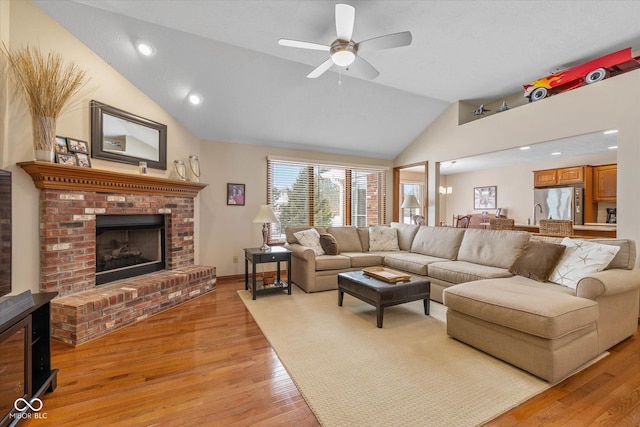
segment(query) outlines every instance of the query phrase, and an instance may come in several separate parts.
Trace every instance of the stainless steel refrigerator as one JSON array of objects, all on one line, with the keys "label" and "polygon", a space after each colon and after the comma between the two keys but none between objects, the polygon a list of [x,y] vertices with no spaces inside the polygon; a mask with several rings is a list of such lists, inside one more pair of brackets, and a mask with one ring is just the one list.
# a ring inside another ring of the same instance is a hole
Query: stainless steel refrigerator
[{"label": "stainless steel refrigerator", "polygon": [[[556,188],[534,189],[534,210],[537,222],[541,219],[564,219],[573,220],[574,224],[579,225],[583,225],[583,189],[578,187],[560,187]],[[540,209],[537,204],[541,205],[542,213],[540,213]]]}]

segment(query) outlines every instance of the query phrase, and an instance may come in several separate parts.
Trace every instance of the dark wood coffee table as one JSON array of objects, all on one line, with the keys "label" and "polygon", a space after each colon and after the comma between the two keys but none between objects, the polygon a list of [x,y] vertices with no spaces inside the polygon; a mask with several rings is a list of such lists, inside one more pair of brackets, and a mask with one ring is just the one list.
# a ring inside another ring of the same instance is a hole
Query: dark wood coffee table
[{"label": "dark wood coffee table", "polygon": [[343,303],[344,292],[376,307],[377,321],[377,327],[382,329],[384,308],[422,299],[424,305],[425,315],[429,315],[430,281],[412,276],[409,281],[393,283],[389,283],[364,274],[362,271],[338,273],[338,305],[342,307]]}]

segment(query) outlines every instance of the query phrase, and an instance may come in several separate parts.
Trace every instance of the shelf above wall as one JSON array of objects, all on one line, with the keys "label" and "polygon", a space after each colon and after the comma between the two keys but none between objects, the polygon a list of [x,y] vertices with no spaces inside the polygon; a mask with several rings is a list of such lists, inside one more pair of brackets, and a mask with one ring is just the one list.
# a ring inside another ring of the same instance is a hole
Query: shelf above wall
[{"label": "shelf above wall", "polygon": [[32,177],[35,187],[41,189],[57,189],[79,191],[112,192],[172,196],[188,197],[195,198],[201,190],[209,184],[175,180],[165,178],[124,173],[105,170],[63,165],[54,163],[34,161],[16,163],[21,167]]}]

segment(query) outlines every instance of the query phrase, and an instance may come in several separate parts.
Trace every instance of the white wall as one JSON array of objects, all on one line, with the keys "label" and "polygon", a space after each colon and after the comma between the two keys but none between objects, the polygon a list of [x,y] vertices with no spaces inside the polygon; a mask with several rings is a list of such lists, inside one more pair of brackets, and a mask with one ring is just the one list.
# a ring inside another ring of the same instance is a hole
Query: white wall
[{"label": "white wall", "polygon": [[[39,47],[45,53],[52,51],[62,54],[65,59],[72,60],[85,70],[90,80],[84,89],[71,102],[65,113],[60,116],[57,125],[57,134],[90,142],[90,124],[89,101],[94,99],[121,109],[167,125],[168,129],[168,143],[167,156],[170,169],[174,159],[187,159],[189,154],[199,154],[200,141],[154,102],[43,12],[29,1],[1,0],[0,5],[0,41],[10,48],[19,48],[30,44]],[[30,114],[22,98],[15,90],[15,84],[2,74],[0,82],[0,118],[0,144],[2,156],[2,168],[13,172],[13,294],[28,290],[36,293],[39,289],[39,193],[29,175],[15,163],[34,160]],[[93,168],[114,170],[129,173],[137,173],[137,166],[92,159]],[[196,201],[195,239],[196,263],[199,255],[199,197]],[[168,176],[169,171],[149,170],[149,175]]]},{"label": "white wall", "polygon": [[[640,210],[640,198],[636,197],[637,185],[640,180],[640,170],[637,166],[640,159],[640,120],[638,120],[640,108],[640,71],[636,70],[597,83],[567,92],[462,125],[458,125],[458,104],[453,104],[394,160],[394,165],[399,166],[425,161],[436,162],[478,154],[611,129],[618,129],[618,236],[633,239],[640,243],[640,224],[637,220],[637,214]],[[439,197],[436,190],[438,183],[435,168],[429,168],[429,224],[435,224],[439,219]]]},{"label": "white wall", "polygon": [[[384,167],[389,168],[387,176],[387,186],[388,200],[391,200],[392,182],[391,161],[314,152],[252,145],[212,141],[202,141],[200,162],[202,167],[201,182],[210,184],[200,194],[202,223],[200,235],[200,257],[203,264],[216,266],[218,276],[227,276],[244,274],[244,248],[262,246],[261,224],[252,223],[260,205],[265,204],[267,197],[267,156],[271,155],[299,159],[311,159],[318,161],[345,163],[355,165]],[[246,184],[245,206],[226,206],[226,183],[235,183]],[[392,206],[387,204],[387,218],[390,223]],[[238,264],[233,264],[233,256],[238,256]],[[266,267],[268,271],[274,266],[261,265],[260,269]]]}]

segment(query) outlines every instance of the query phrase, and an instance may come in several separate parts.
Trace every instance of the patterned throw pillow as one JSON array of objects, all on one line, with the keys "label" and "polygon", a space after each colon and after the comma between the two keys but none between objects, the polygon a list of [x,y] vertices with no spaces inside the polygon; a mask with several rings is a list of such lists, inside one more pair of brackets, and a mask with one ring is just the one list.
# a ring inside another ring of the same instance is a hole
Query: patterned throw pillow
[{"label": "patterned throw pillow", "polygon": [[397,230],[398,229],[385,226],[373,226],[369,228],[369,251],[395,251],[399,250]]},{"label": "patterned throw pillow", "polygon": [[613,259],[621,247],[580,240],[574,240],[570,238],[564,238],[562,242],[567,248],[554,270],[549,277],[549,281],[561,285],[576,289],[579,280],[588,275],[605,269]]},{"label": "patterned throw pillow", "polygon": [[325,253],[320,243],[320,236],[316,229],[311,229],[305,230],[294,233],[294,235],[301,245],[311,248],[314,251],[316,255],[324,255]]}]

